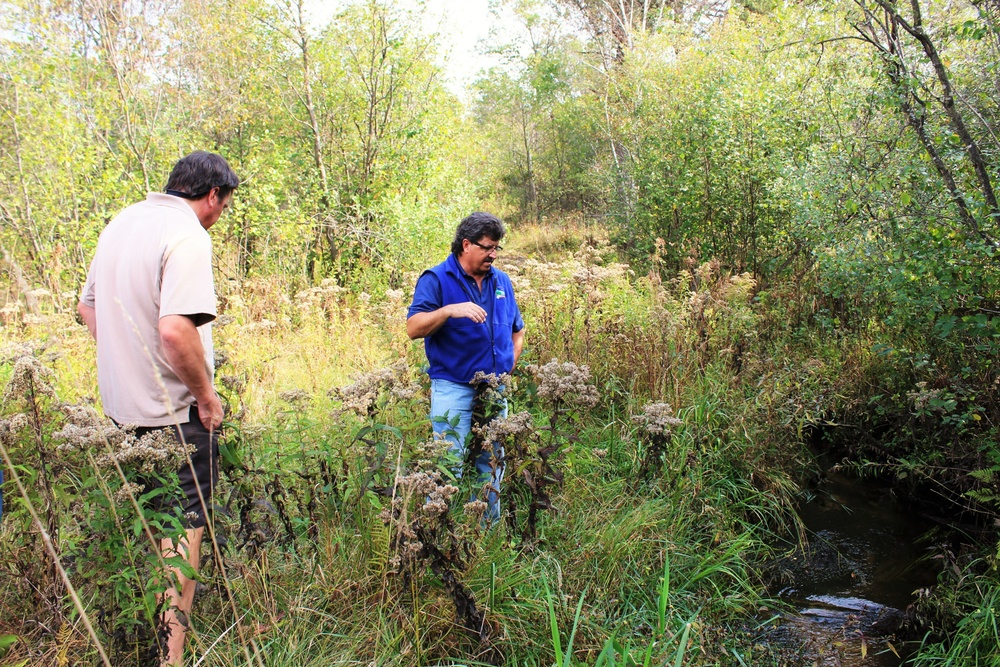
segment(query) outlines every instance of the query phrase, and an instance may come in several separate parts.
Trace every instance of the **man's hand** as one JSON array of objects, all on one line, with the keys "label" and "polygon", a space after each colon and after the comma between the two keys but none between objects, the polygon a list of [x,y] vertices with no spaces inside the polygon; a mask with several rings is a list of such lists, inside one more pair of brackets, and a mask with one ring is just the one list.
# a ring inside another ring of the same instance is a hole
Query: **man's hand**
[{"label": "man's hand", "polygon": [[410,339],[424,338],[433,334],[442,327],[449,318],[467,318],[478,324],[484,323],[488,315],[483,308],[472,302],[463,303],[451,304],[430,312],[416,313],[407,319],[407,333]]},{"label": "man's hand", "polygon": [[486,321],[487,313],[482,307],[470,301],[451,305],[444,307],[447,309],[449,318],[467,318],[472,320],[477,323],[482,323]]},{"label": "man's hand", "polygon": [[206,403],[198,402],[198,408],[199,418],[203,425],[210,431],[216,431],[221,427],[224,416],[224,410],[220,400],[216,394],[213,394],[212,399]]}]

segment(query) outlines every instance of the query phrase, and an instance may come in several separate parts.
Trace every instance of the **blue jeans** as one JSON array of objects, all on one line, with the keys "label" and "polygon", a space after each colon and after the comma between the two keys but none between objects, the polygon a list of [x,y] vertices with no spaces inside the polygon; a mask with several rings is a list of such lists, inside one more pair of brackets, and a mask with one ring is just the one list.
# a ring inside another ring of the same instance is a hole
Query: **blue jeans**
[{"label": "blue jeans", "polygon": [[[433,431],[437,436],[447,438],[450,442],[449,451],[457,457],[460,463],[453,471],[459,479],[462,474],[461,463],[465,460],[467,444],[470,440],[473,410],[476,388],[470,384],[462,384],[440,379],[431,379],[431,407],[430,414]],[[500,518],[499,496],[500,485],[503,478],[503,448],[494,443],[494,448],[484,447],[474,463],[479,475],[479,482],[490,485],[487,500],[488,507],[485,517],[492,521]],[[501,416],[506,417],[507,409],[505,404]],[[454,426],[450,423],[458,416],[458,421]]]}]

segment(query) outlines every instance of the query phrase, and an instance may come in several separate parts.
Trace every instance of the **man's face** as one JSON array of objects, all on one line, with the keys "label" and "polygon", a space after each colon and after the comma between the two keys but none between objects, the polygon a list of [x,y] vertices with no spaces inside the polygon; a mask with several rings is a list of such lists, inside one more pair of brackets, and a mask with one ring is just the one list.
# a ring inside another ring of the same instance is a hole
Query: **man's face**
[{"label": "man's face", "polygon": [[475,241],[471,241],[466,238],[463,242],[463,257],[467,258],[468,262],[466,269],[470,274],[482,276],[488,273],[494,260],[495,260],[500,249],[498,242],[485,236]]},{"label": "man's face", "polygon": [[231,192],[224,197],[220,196],[218,187],[213,189],[206,198],[206,205],[203,213],[200,217],[200,221],[203,227],[207,230],[211,228],[218,220],[225,209],[228,208],[232,198]]}]

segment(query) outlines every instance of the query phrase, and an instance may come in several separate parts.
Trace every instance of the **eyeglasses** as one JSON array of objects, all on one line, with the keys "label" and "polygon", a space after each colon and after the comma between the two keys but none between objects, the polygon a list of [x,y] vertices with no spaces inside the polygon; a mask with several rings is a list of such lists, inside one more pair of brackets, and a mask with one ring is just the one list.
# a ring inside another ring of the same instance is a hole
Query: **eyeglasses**
[{"label": "eyeglasses", "polygon": [[486,246],[474,241],[469,242],[477,246],[483,250],[488,254],[494,251],[498,253],[502,251],[503,247],[499,245]]}]

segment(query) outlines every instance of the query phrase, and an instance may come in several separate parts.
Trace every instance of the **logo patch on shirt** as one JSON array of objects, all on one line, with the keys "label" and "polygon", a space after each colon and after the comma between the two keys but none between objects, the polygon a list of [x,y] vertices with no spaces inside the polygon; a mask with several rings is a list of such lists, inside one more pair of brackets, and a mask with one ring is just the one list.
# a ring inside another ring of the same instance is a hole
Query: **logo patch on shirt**
[{"label": "logo patch on shirt", "polygon": [[501,299],[505,298],[505,293],[503,289],[498,287],[495,291],[495,298],[497,299]]}]

